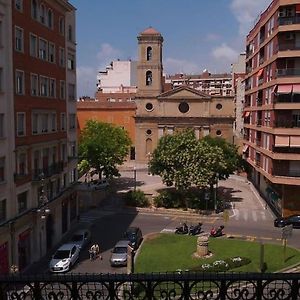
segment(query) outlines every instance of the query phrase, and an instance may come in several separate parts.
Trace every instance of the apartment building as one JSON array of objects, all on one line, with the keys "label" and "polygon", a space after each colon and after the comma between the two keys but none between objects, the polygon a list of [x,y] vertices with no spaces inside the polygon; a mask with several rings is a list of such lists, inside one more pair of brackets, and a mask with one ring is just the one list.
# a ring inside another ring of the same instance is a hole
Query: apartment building
[{"label": "apartment building", "polygon": [[203,92],[212,96],[232,96],[232,78],[231,74],[227,73],[221,74],[214,74],[210,73],[206,68],[201,74],[189,74],[179,73],[181,74],[168,75],[166,78],[166,83],[171,83],[173,88],[178,87],[182,85],[188,86],[196,90]]},{"label": "apartment building", "polygon": [[252,170],[251,179],[279,215],[285,216],[300,212],[300,110],[300,4],[300,0],[274,0],[261,15],[256,24],[249,33],[246,40],[246,67],[245,90],[244,125],[244,154]]},{"label": "apartment building", "polygon": [[21,271],[40,258],[59,242],[77,216],[77,198],[74,186],[77,180],[76,167],[76,75],[75,8],[66,0],[51,0],[47,1],[31,0],[0,0],[0,141],[0,274],[5,274],[14,269]]}]

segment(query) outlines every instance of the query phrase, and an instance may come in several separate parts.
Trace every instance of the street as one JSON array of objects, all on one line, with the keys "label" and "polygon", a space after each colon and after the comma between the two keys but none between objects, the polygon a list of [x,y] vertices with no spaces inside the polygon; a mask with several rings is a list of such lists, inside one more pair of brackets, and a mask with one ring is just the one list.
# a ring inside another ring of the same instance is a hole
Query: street
[{"label": "street", "polygon": [[[146,170],[138,171],[134,179],[132,171],[122,172],[122,176],[115,181],[115,189],[118,193],[114,193],[102,202],[100,206],[91,210],[85,212],[81,215],[79,227],[88,227],[92,232],[92,243],[99,243],[103,260],[97,259],[93,261],[89,261],[88,248],[82,249],[79,262],[73,267],[69,273],[122,273],[127,271],[125,267],[112,268],[109,263],[109,259],[112,249],[115,244],[122,236],[125,230],[130,226],[137,226],[141,228],[145,238],[149,233],[160,232],[168,232],[171,234],[180,223],[185,222],[189,225],[196,224],[199,222],[203,223],[202,229],[208,233],[213,226],[225,225],[225,234],[234,238],[240,238],[265,242],[281,243],[281,229],[273,227],[273,223],[274,217],[271,211],[265,207],[263,200],[257,195],[253,191],[246,179],[235,176],[219,182],[219,191],[226,195],[230,201],[233,208],[229,212],[229,216],[228,220],[224,219],[222,214],[214,215],[205,215],[190,214],[185,212],[177,213],[167,211],[146,209],[137,210],[133,209],[129,210],[124,208],[119,193],[125,192],[136,185],[146,193],[153,194],[158,189],[163,187],[158,176],[149,176]],[[300,247],[300,230],[295,229],[291,238],[288,242],[288,246]],[[39,263],[35,265],[35,272],[48,272],[48,265],[49,259],[45,258]]]}]

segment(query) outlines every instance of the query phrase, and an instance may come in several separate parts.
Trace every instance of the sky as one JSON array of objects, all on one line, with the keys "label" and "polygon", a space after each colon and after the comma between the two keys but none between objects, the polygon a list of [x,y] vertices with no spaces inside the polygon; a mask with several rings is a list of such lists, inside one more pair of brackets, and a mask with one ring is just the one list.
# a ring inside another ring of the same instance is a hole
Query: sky
[{"label": "sky", "polygon": [[253,26],[259,15],[270,4],[271,0],[127,0],[68,0],[76,9],[77,71],[77,96],[94,96],[96,90],[97,76],[98,71],[104,71],[106,66],[113,60],[137,60],[137,37],[140,32],[151,26],[160,32],[164,38],[163,51],[163,66],[165,74],[185,73],[192,74],[199,74],[206,68],[212,73],[230,72],[230,66],[237,61],[239,53],[244,52],[246,35]]}]

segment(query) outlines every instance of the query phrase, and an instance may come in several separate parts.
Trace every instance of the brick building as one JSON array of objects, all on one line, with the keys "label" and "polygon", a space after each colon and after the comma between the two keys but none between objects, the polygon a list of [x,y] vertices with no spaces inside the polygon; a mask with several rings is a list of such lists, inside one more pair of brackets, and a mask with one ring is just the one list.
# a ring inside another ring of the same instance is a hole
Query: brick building
[{"label": "brick building", "polygon": [[22,270],[42,256],[59,242],[77,216],[77,199],[73,184],[77,181],[76,168],[76,73],[75,8],[66,0],[41,1],[37,0],[0,0],[0,154],[0,275],[9,272],[10,266],[15,265]]}]

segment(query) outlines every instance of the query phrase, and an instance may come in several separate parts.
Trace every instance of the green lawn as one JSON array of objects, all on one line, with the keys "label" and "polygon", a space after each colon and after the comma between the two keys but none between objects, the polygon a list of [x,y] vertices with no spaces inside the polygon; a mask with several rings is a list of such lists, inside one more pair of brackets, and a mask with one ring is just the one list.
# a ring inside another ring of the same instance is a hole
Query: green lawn
[{"label": "green lawn", "polygon": [[[196,259],[191,256],[196,250],[196,243],[197,237],[193,236],[184,236],[172,234],[159,234],[146,240],[145,240],[141,248],[138,256],[136,260],[135,271],[137,273],[162,272],[191,269],[206,263],[211,263],[217,260],[240,256],[250,258],[252,263],[234,269],[234,271],[245,272],[259,272],[260,260],[260,244],[256,242],[243,241],[232,239],[218,238],[209,240],[209,250],[214,254],[211,258],[205,259]],[[264,251],[264,260],[266,264],[266,272],[273,272],[284,268],[294,264],[300,262],[300,252],[296,249],[287,247],[286,252],[286,261],[284,262],[283,246],[271,244],[265,244]]]}]

